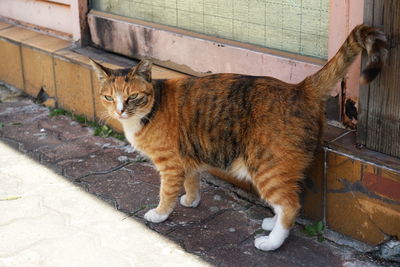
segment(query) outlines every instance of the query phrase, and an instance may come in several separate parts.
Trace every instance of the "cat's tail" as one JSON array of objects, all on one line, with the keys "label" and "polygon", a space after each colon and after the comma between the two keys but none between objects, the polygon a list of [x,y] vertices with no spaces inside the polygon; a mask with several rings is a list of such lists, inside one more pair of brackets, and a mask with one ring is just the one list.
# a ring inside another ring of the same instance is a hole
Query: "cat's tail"
[{"label": "cat's tail", "polygon": [[372,81],[379,73],[383,67],[387,55],[386,38],[383,32],[375,28],[362,24],[355,27],[336,54],[320,71],[309,77],[312,83],[313,90],[316,90],[317,95],[322,98],[327,98],[334,85],[345,76],[349,67],[353,62],[358,54],[364,50],[366,50],[368,54],[368,61],[365,68],[362,72],[360,79],[361,84],[366,84]]}]

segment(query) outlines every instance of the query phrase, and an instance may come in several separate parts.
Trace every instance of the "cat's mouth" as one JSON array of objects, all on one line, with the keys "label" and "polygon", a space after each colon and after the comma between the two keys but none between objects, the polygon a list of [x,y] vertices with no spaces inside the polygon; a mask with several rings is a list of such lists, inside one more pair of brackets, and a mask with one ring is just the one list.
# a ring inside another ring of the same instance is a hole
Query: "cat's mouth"
[{"label": "cat's mouth", "polygon": [[117,119],[120,120],[124,120],[129,118],[128,114],[124,112],[123,113],[119,113],[115,112],[115,114],[114,114]]}]

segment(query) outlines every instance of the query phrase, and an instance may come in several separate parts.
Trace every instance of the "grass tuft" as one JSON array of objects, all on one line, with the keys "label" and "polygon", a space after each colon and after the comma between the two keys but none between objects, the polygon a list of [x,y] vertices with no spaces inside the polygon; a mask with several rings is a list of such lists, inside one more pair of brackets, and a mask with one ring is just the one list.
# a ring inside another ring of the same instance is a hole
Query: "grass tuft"
[{"label": "grass tuft", "polygon": [[55,108],[50,110],[49,116],[53,117],[54,116],[58,116],[63,115],[68,116],[72,116],[72,113],[62,109],[58,108]]},{"label": "grass tuft", "polygon": [[106,125],[102,125],[97,122],[88,120],[85,116],[81,115],[77,115],[63,109],[57,108],[53,108],[55,109],[50,109],[49,117],[50,116],[60,116],[62,115],[71,117],[74,120],[82,124],[84,124],[94,129],[94,136],[107,137],[113,137],[122,141],[126,140],[125,139],[124,135],[114,132],[111,128]]}]

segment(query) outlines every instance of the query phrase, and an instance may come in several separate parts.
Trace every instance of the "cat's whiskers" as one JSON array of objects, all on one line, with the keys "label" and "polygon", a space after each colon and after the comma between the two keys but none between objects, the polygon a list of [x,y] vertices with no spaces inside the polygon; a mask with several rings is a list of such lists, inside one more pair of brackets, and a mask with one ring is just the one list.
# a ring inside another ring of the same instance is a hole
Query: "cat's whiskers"
[{"label": "cat's whiskers", "polygon": [[102,124],[107,124],[112,118],[112,117],[109,113],[108,111],[102,111],[101,113],[100,111],[99,118],[99,123]]}]

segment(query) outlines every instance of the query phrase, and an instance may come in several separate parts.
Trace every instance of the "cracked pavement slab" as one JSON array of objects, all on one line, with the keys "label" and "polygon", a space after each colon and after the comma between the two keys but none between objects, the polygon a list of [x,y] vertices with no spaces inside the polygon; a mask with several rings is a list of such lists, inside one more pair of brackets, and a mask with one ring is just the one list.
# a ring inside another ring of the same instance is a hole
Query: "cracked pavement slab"
[{"label": "cracked pavement slab", "polygon": [[[34,103],[26,97],[14,96],[0,103],[0,146],[0,198],[19,197],[13,200],[0,201],[0,266],[41,266],[42,262],[55,266],[83,266],[82,261],[89,266],[158,266],[155,258],[160,258],[160,266],[205,266],[206,262],[219,266],[391,266],[388,262],[376,261],[347,247],[340,246],[328,241],[321,243],[304,235],[300,226],[296,226],[289,238],[280,249],[274,252],[260,252],[254,246],[255,235],[268,233],[260,229],[262,218],[273,216],[270,210],[257,202],[240,196],[231,187],[212,182],[207,174],[202,175],[202,199],[198,208],[192,209],[177,205],[174,211],[166,222],[159,224],[147,223],[143,218],[144,213],[158,204],[159,176],[153,165],[131,150],[127,149],[127,144],[116,139],[93,136],[93,131],[88,127],[75,122],[68,116],[50,117],[48,109]],[[35,174],[40,163],[53,171],[42,177]],[[15,151],[20,151],[34,160],[27,165],[18,165],[23,156]],[[85,256],[65,256],[76,253],[78,247]],[[0,96],[7,93],[0,87]],[[178,255],[183,255],[183,264]],[[59,258],[65,260],[61,265]],[[136,227],[141,233],[134,232]]]}]

